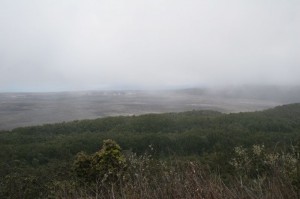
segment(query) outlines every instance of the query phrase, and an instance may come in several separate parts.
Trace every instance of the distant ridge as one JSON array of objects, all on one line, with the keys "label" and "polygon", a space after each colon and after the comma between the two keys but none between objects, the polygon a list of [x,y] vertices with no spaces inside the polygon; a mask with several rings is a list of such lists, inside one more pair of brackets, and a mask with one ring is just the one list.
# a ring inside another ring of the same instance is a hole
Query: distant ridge
[{"label": "distant ridge", "polygon": [[263,99],[253,96],[249,90],[244,91],[241,95],[240,91],[219,90],[197,89],[170,90],[150,91],[91,91],[71,92],[49,93],[0,93],[0,130],[7,130],[19,127],[38,125],[50,123],[56,123],[66,121],[101,118],[109,116],[130,115],[140,115],[150,113],[181,112],[195,110],[213,110],[225,113],[257,111],[267,109],[284,103],[277,98]]},{"label": "distant ridge", "polygon": [[[106,130],[118,129],[127,128],[130,123],[138,120],[151,119],[152,125],[158,127],[155,129],[165,126],[161,126],[161,118],[165,118],[172,123],[176,122],[177,118],[195,116],[202,118],[202,117],[223,118],[235,120],[239,120],[241,118],[245,118],[243,121],[247,123],[249,118],[254,121],[265,120],[265,119],[274,120],[278,120],[279,123],[283,123],[288,120],[287,124],[291,123],[300,125],[300,103],[294,103],[292,104],[287,104],[278,106],[265,110],[260,111],[250,112],[233,113],[227,114],[212,110],[197,110],[181,112],[157,113],[152,113],[144,114],[137,116],[112,116],[100,118],[93,119],[89,119],[77,120],[67,122],[48,124],[39,125],[24,127],[18,127],[9,131],[15,131],[23,130],[27,131],[31,129],[36,129],[33,131],[40,129],[42,132],[44,128],[65,129],[65,130],[71,127],[77,132],[83,131],[84,128],[86,128],[90,131],[97,131],[102,129],[102,123],[106,124],[114,121],[110,124],[111,128]],[[121,126],[125,124],[126,128]]]}]

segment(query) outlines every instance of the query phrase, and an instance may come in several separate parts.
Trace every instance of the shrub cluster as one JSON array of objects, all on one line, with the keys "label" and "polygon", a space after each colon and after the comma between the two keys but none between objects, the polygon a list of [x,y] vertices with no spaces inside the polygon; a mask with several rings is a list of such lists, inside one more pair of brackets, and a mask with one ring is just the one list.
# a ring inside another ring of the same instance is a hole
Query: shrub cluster
[{"label": "shrub cluster", "polygon": [[[156,159],[148,153],[141,155],[137,155],[133,153],[128,153],[124,157],[117,144],[113,141],[109,140],[104,142],[103,148],[98,152],[90,156],[79,154],[76,158],[74,163],[76,174],[80,177],[72,181],[60,183],[56,186],[54,198],[127,198],[131,199],[138,198],[197,198],[201,199],[208,198],[224,199],[241,198],[263,198],[282,199],[297,198],[299,193],[299,188],[295,181],[297,179],[298,153],[283,153],[267,152],[263,145],[254,145],[250,148],[245,148],[241,146],[233,148],[234,154],[229,163],[233,167],[234,171],[227,179],[223,179],[219,174],[211,171],[208,166],[198,161],[190,161],[179,159],[175,157],[163,160]],[[88,184],[80,182],[82,178],[89,180]],[[93,172],[97,178],[89,178]],[[151,145],[149,152],[153,151]],[[114,176],[112,179],[106,176]],[[87,162],[86,157],[90,157]]]}]

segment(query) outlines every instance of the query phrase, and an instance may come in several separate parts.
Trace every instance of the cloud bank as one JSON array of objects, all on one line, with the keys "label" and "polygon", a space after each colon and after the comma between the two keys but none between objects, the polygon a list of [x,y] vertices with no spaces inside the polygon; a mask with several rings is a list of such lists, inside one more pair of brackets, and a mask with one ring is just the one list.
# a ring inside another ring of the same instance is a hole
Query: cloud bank
[{"label": "cloud bank", "polygon": [[158,89],[233,85],[248,84],[300,85],[300,2],[295,0],[258,1],[216,0],[209,1],[201,0],[130,0],[126,1],[116,0],[67,0],[63,1],[53,0],[30,0],[26,1],[16,0],[0,0],[0,91],[47,91],[101,89]]}]

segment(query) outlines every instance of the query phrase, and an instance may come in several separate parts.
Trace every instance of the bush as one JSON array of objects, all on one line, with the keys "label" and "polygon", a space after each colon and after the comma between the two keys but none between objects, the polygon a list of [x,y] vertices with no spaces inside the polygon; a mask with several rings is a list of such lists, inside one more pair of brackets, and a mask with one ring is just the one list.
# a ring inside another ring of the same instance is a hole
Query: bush
[{"label": "bush", "polygon": [[78,177],[82,179],[86,182],[95,182],[110,183],[114,183],[118,181],[126,167],[126,161],[124,156],[121,151],[121,147],[114,141],[109,139],[103,141],[103,145],[101,150],[91,155],[88,155],[82,152],[78,153],[75,159],[74,164],[74,169]]}]

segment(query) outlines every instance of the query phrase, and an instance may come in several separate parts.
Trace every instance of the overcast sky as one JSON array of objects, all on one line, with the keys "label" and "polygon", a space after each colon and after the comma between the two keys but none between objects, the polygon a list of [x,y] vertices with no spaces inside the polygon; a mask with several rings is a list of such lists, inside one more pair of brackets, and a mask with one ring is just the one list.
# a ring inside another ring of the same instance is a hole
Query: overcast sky
[{"label": "overcast sky", "polygon": [[158,89],[253,84],[300,85],[300,0],[134,0],[0,0],[0,92],[15,91],[52,91],[96,89]]}]

